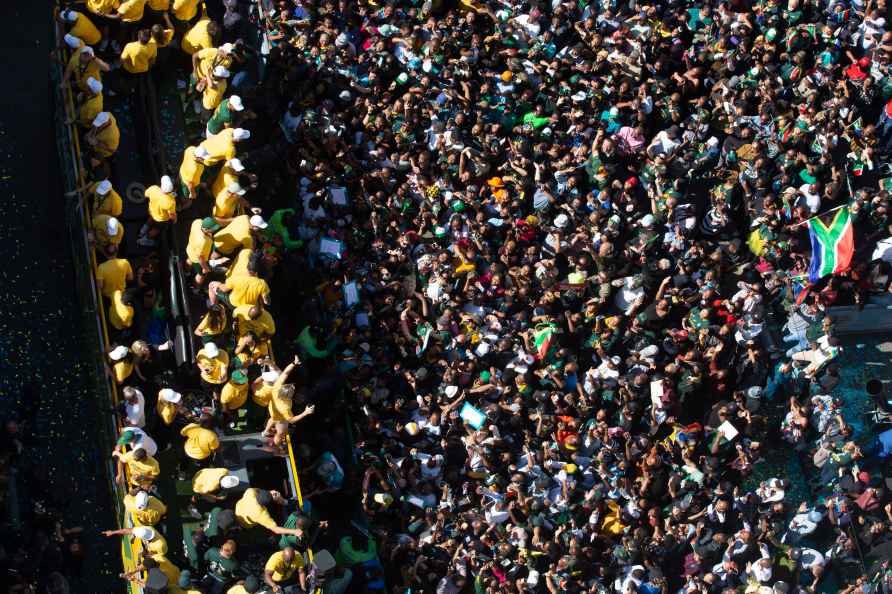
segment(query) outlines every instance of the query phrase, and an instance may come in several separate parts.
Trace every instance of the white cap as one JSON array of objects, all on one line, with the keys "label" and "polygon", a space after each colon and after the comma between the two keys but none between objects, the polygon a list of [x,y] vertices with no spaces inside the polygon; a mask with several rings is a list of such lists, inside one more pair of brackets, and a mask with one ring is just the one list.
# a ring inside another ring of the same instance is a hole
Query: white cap
[{"label": "white cap", "polygon": [[219,354],[219,349],[216,344],[212,342],[209,342],[205,344],[203,349],[206,355],[211,358],[216,358]]},{"label": "white cap", "polygon": [[457,394],[459,390],[458,386],[454,385],[450,385],[445,388],[445,393],[448,398],[454,398],[456,394]]},{"label": "white cap", "polygon": [[234,140],[243,140],[248,139],[252,136],[249,130],[241,128],[236,128],[233,132],[233,136]]},{"label": "white cap", "polygon": [[227,164],[230,168],[237,172],[242,172],[245,168],[244,166],[238,158],[233,158],[228,161]]},{"label": "white cap", "polygon": [[247,192],[245,189],[241,187],[239,183],[234,181],[227,185],[227,191],[234,194],[243,195]]},{"label": "white cap", "polygon": [[170,403],[177,404],[182,401],[182,395],[174,390],[169,388],[164,388],[159,391],[159,396],[165,401]]},{"label": "white cap", "polygon": [[261,376],[262,381],[268,383],[274,383],[278,378],[280,374],[274,370],[268,370],[263,372]]},{"label": "white cap", "polygon": [[155,536],[155,532],[152,528],[145,526],[140,526],[132,529],[132,535],[144,541],[148,541],[152,540]]},{"label": "white cap", "polygon": [[250,218],[249,222],[251,226],[256,228],[263,229],[267,228],[268,225],[261,215],[254,215]]},{"label": "white cap", "polygon": [[84,45],[81,39],[69,33],[64,35],[64,39],[65,43],[72,49],[76,49]]},{"label": "white cap", "polygon": [[613,356],[610,358],[610,362],[614,365],[620,365],[622,361],[622,359],[618,356]]},{"label": "white cap", "polygon": [[229,78],[230,74],[229,70],[225,67],[221,65],[217,65],[213,71],[213,75],[218,78]]},{"label": "white cap", "polygon": [[239,485],[239,478],[233,475],[224,475],[220,480],[220,486],[225,489],[231,489]]},{"label": "white cap", "polygon": [[211,156],[205,147],[199,145],[195,150],[194,153],[195,158],[202,159],[206,159]]},{"label": "white cap", "polygon": [[110,181],[106,179],[99,182],[97,185],[95,190],[97,194],[101,195],[105,195],[109,193],[112,189],[112,185]]},{"label": "white cap", "polygon": [[562,229],[568,225],[569,221],[569,217],[565,214],[561,213],[554,220],[554,226]]},{"label": "white cap", "polygon": [[147,492],[143,491],[139,491],[135,496],[135,507],[139,510],[143,510],[147,509],[149,500],[149,496]]},{"label": "white cap", "polygon": [[129,350],[126,346],[120,345],[112,350],[109,354],[109,358],[114,361],[120,361],[128,354]]},{"label": "white cap", "polygon": [[93,56],[96,54],[91,46],[83,45],[80,50],[81,53]]},{"label": "white cap", "polygon": [[113,236],[117,236],[119,229],[119,221],[114,217],[109,217],[106,223],[106,231],[108,235]]},{"label": "white cap", "polygon": [[97,114],[94,119],[92,123],[93,127],[99,127],[107,123],[110,119],[110,114],[106,111],[102,111]]},{"label": "white cap", "polygon": [[169,176],[166,175],[161,177],[160,186],[162,192],[169,194],[173,192],[174,188],[172,180]]},{"label": "white cap", "polygon": [[70,10],[66,10],[61,13],[62,17],[69,22],[76,22],[78,15],[76,11]]},{"label": "white cap", "polygon": [[345,90],[339,94],[339,98],[344,101],[349,101],[352,97],[351,93],[349,91]]},{"label": "white cap", "polygon": [[655,217],[651,214],[647,214],[641,218],[640,222],[643,227],[648,228],[653,226],[655,222]]},{"label": "white cap", "polygon": [[239,95],[233,95],[229,97],[228,102],[230,108],[236,111],[243,111],[244,107],[242,100]]},{"label": "white cap", "polygon": [[97,94],[101,93],[103,89],[102,83],[93,77],[89,77],[87,80],[87,87],[92,93]]},{"label": "white cap", "polygon": [[219,49],[224,53],[228,54],[232,52],[235,46],[231,43],[224,43]]}]

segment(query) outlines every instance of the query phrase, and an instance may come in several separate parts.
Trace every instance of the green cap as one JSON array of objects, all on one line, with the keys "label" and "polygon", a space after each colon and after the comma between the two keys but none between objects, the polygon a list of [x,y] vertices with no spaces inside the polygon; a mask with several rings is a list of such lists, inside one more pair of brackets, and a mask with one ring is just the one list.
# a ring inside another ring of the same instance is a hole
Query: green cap
[{"label": "green cap", "polygon": [[446,229],[442,226],[437,226],[434,231],[435,236],[437,237],[441,237],[445,236],[446,232]]},{"label": "green cap", "polygon": [[463,211],[465,207],[465,205],[463,201],[459,200],[456,200],[451,203],[451,207],[454,211],[459,212]]},{"label": "green cap", "polygon": [[772,27],[772,28],[768,29],[766,33],[765,34],[765,39],[768,41],[773,41],[777,36],[777,31],[776,29]]},{"label": "green cap", "polygon": [[248,382],[248,378],[244,371],[240,370],[236,370],[231,374],[230,378],[233,383],[242,385]]},{"label": "green cap", "polygon": [[221,225],[217,223],[213,217],[207,217],[202,220],[201,226],[203,230],[209,230],[215,232],[221,229]]},{"label": "green cap", "polygon": [[491,378],[491,372],[485,370],[480,373],[480,379],[484,382],[488,382]]},{"label": "green cap", "polygon": [[407,73],[404,72],[399,74],[396,78],[396,82],[400,85],[404,84],[408,81],[409,77]]}]

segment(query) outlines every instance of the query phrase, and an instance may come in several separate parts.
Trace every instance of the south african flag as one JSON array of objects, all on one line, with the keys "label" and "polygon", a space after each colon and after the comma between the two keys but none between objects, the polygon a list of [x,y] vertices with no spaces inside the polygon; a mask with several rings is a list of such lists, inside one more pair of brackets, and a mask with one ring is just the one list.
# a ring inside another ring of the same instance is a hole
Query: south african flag
[{"label": "south african flag", "polygon": [[835,214],[829,226],[824,224],[819,217],[814,217],[808,222],[812,251],[811,263],[809,269],[809,281],[814,284],[821,278],[827,275],[846,271],[850,265],[854,250],[854,240],[852,220],[848,207],[844,207]]}]

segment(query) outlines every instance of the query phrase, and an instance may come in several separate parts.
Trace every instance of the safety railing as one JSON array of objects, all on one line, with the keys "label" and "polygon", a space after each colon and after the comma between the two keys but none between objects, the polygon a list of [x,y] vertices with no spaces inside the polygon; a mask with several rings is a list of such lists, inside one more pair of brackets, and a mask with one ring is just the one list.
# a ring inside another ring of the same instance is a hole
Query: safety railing
[{"label": "safety railing", "polygon": [[[57,62],[51,70],[55,83],[57,105],[63,113],[56,113],[57,132],[56,138],[68,190],[71,195],[66,204],[66,223],[69,229],[81,300],[85,316],[91,318],[87,326],[94,326],[96,350],[93,354],[96,365],[94,376],[98,383],[99,412],[118,407],[119,396],[116,384],[108,372],[105,354],[110,344],[106,314],[96,280],[98,264],[95,249],[89,239],[90,217],[84,195],[80,188],[84,187],[87,178],[81,151],[81,141],[76,119],[76,105],[71,84],[61,85],[64,75],[62,67]],[[125,517],[123,502],[124,493],[115,481],[116,471],[114,460],[109,456],[105,464],[109,494],[112,502],[118,528],[129,523]],[[139,564],[141,544],[126,537],[121,542],[122,567],[126,573],[134,571]],[[107,452],[121,429],[114,415],[105,415],[102,428],[103,445]],[[56,48],[61,62],[67,64],[73,53],[62,41],[62,32],[58,25],[55,29]],[[130,581],[127,590],[132,594],[142,594],[140,584]],[[53,16],[58,17],[59,6],[55,6]],[[130,483],[125,468],[125,485]]]}]

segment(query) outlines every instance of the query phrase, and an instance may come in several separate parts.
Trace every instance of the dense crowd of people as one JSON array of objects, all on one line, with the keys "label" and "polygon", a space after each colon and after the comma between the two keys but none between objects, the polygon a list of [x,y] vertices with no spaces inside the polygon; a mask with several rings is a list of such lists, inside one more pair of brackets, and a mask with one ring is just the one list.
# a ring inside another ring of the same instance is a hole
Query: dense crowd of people
[{"label": "dense crowd of people", "polygon": [[[78,91],[76,123],[84,128],[93,176],[88,188],[101,292],[119,339],[109,353],[109,369],[122,391],[122,434],[115,453],[133,527],[107,532],[142,541],[143,561],[131,580],[165,580],[169,592],[248,592],[310,589],[309,536],[328,528],[278,493],[248,487],[214,463],[220,436],[245,408],[266,418],[257,425],[271,454],[284,455],[287,434],[300,444],[318,408],[350,413],[357,464],[317,451],[300,471],[310,500],[326,493],[354,495],[371,530],[344,534],[323,592],[631,593],[810,592],[830,588],[849,593],[892,592],[889,434],[856,433],[839,396],[841,343],[827,310],[891,291],[889,263],[873,248],[892,231],[887,156],[892,147],[892,37],[884,0],[475,1],[371,2],[288,0],[261,4],[181,0],[92,0],[60,14],[72,52],[64,80]],[[103,103],[104,78],[146,76],[164,47],[191,54],[185,106],[202,124],[178,166],[145,191],[148,217],[137,243],[149,252],[137,265],[119,256],[121,199],[107,178],[120,133]],[[186,276],[203,304],[195,365],[210,412],[195,414],[183,400],[192,387],[155,379],[173,366],[157,312],[159,264],[152,254],[167,228],[187,216]],[[193,476],[192,514],[207,521],[205,561],[186,573],[171,562],[158,524],[167,510],[153,489],[161,473]],[[853,220],[855,256],[845,270],[808,281],[812,245],[806,220],[841,211]],[[802,505],[789,504],[790,476],[753,480],[754,471],[775,448],[792,453],[813,482]],[[240,535],[259,526],[279,537],[261,575],[239,567]],[[160,468],[154,453],[167,445],[182,451],[179,468]],[[257,54],[265,73],[255,86],[244,73]],[[378,557],[381,574],[357,569]],[[258,48],[251,45],[254,25],[264,32]]]}]

